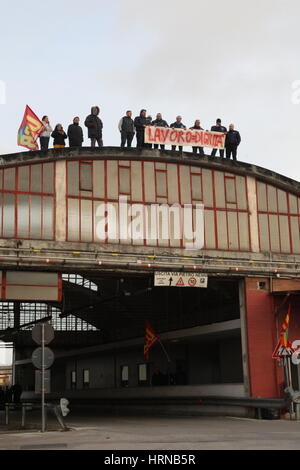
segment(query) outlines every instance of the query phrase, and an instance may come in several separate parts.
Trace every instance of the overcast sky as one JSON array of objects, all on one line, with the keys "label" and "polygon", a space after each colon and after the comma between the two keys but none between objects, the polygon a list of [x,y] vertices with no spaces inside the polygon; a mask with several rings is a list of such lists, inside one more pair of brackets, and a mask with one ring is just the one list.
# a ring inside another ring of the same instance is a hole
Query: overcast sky
[{"label": "overcast sky", "polygon": [[[0,145],[0,155],[23,150],[16,145],[17,133],[27,103],[40,118],[47,113],[53,126],[60,122],[66,128],[78,114],[83,122],[92,105],[99,105],[104,126],[104,146],[118,146],[120,141],[117,123],[127,109],[132,109],[135,117],[143,107],[154,117],[159,111],[169,123],[174,121],[177,114],[181,114],[185,125],[190,127],[198,117],[206,130],[220,117],[226,127],[233,121],[242,137],[238,158],[242,161],[259,165],[298,180],[300,173],[299,143],[300,139],[300,82],[300,55],[299,0],[254,0],[250,2],[238,0],[215,0],[211,2],[200,0],[153,0],[146,2],[135,0],[88,0],[69,0],[45,2],[32,0],[27,2],[0,2],[0,84]],[[293,85],[299,88],[299,94],[294,94]],[[85,145],[89,145],[85,128]],[[5,83],[6,97],[2,96]]]},{"label": "overcast sky", "polygon": [[[154,0],[147,2],[132,0],[90,0],[86,2],[74,0],[43,2],[33,0],[29,3],[18,2],[18,8],[12,3],[1,4],[0,27],[1,61],[0,78],[6,85],[6,104],[0,105],[0,153],[4,154],[23,150],[15,144],[26,103],[41,117],[47,113],[53,126],[60,121],[66,128],[77,114],[83,122],[92,105],[100,105],[104,127],[104,145],[117,146],[120,142],[117,123],[127,109],[132,109],[135,116],[144,107],[154,117],[159,111],[170,124],[178,114],[182,114],[185,125],[191,126],[198,117],[203,127],[208,130],[219,116],[227,127],[232,121],[241,134],[242,141],[239,151],[239,160],[260,165],[299,180],[300,104],[293,104],[293,83],[300,78],[300,65],[299,56],[300,34],[299,21],[300,5],[297,0],[255,0],[251,2],[232,0],[210,2],[199,0]],[[87,146],[89,142],[84,128]]]}]

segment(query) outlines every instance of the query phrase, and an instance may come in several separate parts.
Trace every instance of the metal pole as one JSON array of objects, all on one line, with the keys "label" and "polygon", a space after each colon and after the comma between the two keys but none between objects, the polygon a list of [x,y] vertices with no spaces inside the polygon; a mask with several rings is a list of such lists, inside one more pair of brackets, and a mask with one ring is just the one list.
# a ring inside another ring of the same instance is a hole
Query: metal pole
[{"label": "metal pole", "polygon": [[42,379],[41,383],[42,387],[41,393],[42,391],[42,432],[45,432],[45,356],[45,352],[44,348],[45,348],[44,328],[45,323],[42,323]]}]

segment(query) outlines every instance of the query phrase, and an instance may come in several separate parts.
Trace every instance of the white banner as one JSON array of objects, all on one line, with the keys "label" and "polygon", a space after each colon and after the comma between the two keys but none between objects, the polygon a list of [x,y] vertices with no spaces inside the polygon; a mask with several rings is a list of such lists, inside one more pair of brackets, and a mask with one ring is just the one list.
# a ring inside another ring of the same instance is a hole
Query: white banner
[{"label": "white banner", "polygon": [[200,273],[196,273],[190,272],[191,273],[174,272],[155,272],[154,285],[158,287],[192,287],[207,288],[208,282],[208,276]]},{"label": "white banner", "polygon": [[145,126],[145,143],[156,144],[160,144],[180,146],[205,147],[208,147],[220,149],[224,149],[226,134],[219,132],[189,129],[189,130],[171,128],[167,128],[151,126]]}]

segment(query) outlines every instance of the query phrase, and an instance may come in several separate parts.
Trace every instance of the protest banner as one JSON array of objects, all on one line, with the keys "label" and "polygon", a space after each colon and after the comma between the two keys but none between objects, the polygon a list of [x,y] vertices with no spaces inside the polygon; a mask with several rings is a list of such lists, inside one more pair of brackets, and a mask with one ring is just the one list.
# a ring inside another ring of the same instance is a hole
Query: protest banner
[{"label": "protest banner", "polygon": [[20,127],[18,133],[18,145],[28,148],[30,150],[38,150],[39,147],[36,141],[40,135],[43,130],[44,125],[27,104],[25,111],[23,119]]},{"label": "protest banner", "polygon": [[171,128],[167,128],[151,126],[145,126],[145,143],[154,144],[160,144],[181,146],[204,147],[209,147],[219,149],[224,149],[225,145],[225,140],[226,134],[218,132],[189,129],[188,130]]}]

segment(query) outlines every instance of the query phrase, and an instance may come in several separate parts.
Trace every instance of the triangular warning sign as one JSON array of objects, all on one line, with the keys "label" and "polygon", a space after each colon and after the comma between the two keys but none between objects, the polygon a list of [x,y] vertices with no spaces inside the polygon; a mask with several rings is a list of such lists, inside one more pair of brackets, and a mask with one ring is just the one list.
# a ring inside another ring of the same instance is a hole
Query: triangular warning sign
[{"label": "triangular warning sign", "polygon": [[180,278],[176,284],[176,286],[182,287],[185,286],[184,282],[182,277],[180,277]]},{"label": "triangular warning sign", "polygon": [[275,358],[280,358],[284,357],[291,356],[295,351],[292,347],[290,342],[288,342],[286,348],[282,343],[280,339],[273,353],[272,358],[277,359]]}]

